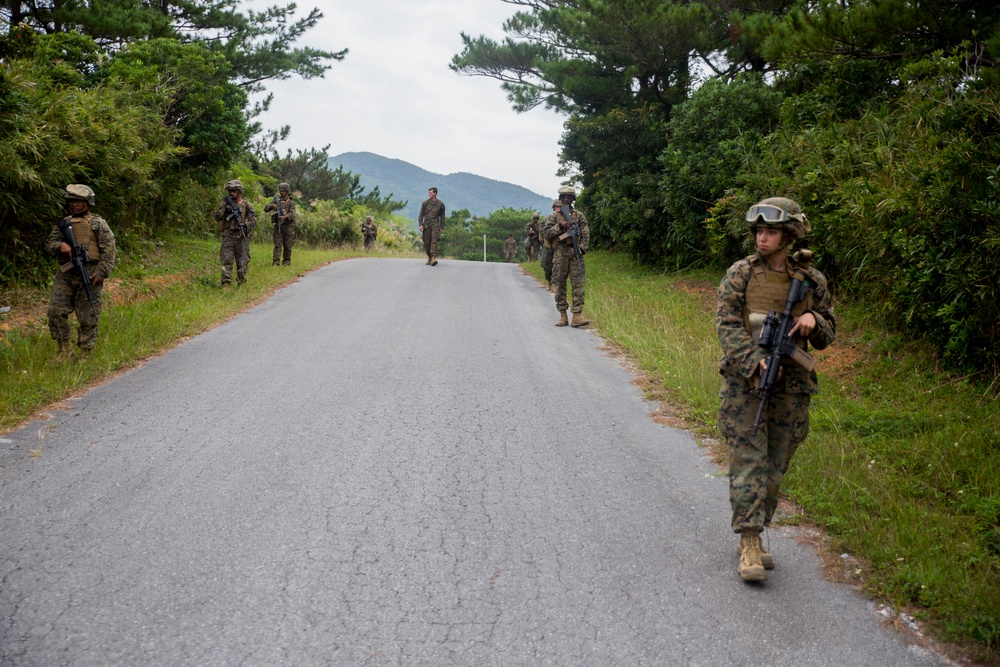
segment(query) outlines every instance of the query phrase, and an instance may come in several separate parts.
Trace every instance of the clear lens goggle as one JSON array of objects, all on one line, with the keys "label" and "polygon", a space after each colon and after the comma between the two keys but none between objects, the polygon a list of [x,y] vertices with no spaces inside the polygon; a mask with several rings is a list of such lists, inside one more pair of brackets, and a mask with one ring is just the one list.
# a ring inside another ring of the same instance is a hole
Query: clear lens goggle
[{"label": "clear lens goggle", "polygon": [[789,214],[783,209],[775,206],[767,205],[756,205],[748,209],[745,218],[747,222],[753,222],[762,221],[766,223],[782,223],[789,220]]}]

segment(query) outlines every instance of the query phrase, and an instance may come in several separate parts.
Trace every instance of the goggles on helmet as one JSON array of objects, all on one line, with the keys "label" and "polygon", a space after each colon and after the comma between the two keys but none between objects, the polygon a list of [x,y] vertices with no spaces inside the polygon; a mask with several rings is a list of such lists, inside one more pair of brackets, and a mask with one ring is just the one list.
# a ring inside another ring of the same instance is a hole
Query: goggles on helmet
[{"label": "goggles on helmet", "polygon": [[789,214],[783,209],[776,206],[766,205],[756,205],[749,208],[745,218],[747,222],[754,223],[760,221],[767,223],[782,223],[789,220]]}]

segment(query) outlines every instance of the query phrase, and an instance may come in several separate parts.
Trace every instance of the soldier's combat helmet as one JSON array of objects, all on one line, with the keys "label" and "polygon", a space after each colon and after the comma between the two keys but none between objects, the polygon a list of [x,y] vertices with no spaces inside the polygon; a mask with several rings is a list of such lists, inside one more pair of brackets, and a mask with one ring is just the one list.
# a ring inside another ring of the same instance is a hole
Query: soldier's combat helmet
[{"label": "soldier's combat helmet", "polygon": [[290,191],[289,184],[285,182],[283,182],[278,184],[277,189],[280,192],[286,192],[286,193]]},{"label": "soldier's combat helmet", "polygon": [[84,201],[90,206],[94,206],[96,202],[95,193],[93,189],[86,185],[80,184],[71,184],[66,186],[65,197],[67,201],[77,200]]},{"label": "soldier's combat helmet", "polygon": [[238,179],[234,179],[229,181],[225,185],[225,189],[227,192],[232,190],[236,190],[242,194],[243,190],[244,190],[242,182]]},{"label": "soldier's combat helmet", "polygon": [[800,206],[793,200],[782,197],[773,197],[762,200],[748,210],[745,218],[748,223],[752,233],[756,233],[758,226],[777,228],[787,230],[798,240],[804,239],[811,227]]},{"label": "soldier's combat helmet", "polygon": [[568,186],[564,186],[559,188],[558,193],[560,200],[564,195],[568,195],[575,199],[577,195],[576,190],[572,187]]},{"label": "soldier's combat helmet", "polygon": [[562,202],[557,199],[552,201],[552,208],[554,209],[558,209],[562,206]]}]

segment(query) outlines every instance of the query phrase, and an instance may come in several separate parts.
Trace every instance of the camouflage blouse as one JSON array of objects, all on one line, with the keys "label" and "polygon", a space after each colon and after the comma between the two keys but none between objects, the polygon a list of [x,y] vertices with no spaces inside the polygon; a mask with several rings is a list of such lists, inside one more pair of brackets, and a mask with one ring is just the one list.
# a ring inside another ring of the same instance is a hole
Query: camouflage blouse
[{"label": "camouflage blouse", "polygon": [[[746,301],[746,290],[752,274],[750,258],[745,258],[734,263],[721,281],[718,292],[717,317],[717,332],[724,358],[719,363],[720,373],[729,381],[741,381],[750,383],[758,373],[759,363],[766,355],[766,351],[755,343],[745,325],[744,312]],[[835,338],[836,324],[832,299],[823,273],[810,266],[805,269],[811,287],[812,307],[809,311],[815,316],[817,325],[806,341],[818,350],[826,348]],[[782,393],[803,393],[814,394],[818,392],[818,383],[815,371],[807,371],[795,363],[784,365],[783,379],[779,382],[778,391]],[[793,262],[789,259],[789,269],[793,268]]]}]

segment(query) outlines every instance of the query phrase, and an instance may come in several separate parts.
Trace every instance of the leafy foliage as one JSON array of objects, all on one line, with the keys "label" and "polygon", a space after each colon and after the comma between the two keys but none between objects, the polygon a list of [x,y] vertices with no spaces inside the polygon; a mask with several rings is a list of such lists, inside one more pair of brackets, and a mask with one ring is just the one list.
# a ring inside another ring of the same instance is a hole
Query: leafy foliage
[{"label": "leafy foliage", "polygon": [[98,211],[113,223],[124,247],[145,222],[134,203],[159,192],[155,176],[184,152],[175,145],[176,132],[163,124],[155,110],[133,103],[132,90],[113,80],[85,89],[58,84],[65,71],[60,63],[53,63],[51,69],[34,61],[19,60],[0,64],[5,108],[0,116],[0,216],[5,221],[0,230],[0,280],[7,281],[17,277],[37,281],[43,277],[45,263],[40,247],[57,220],[63,216],[64,186],[76,182],[86,182],[97,191]]},{"label": "leafy foliage", "polygon": [[747,237],[741,213],[746,207],[769,192],[779,191],[801,201],[813,224],[813,242],[832,285],[840,292],[877,300],[884,316],[914,335],[932,340],[948,362],[958,367],[1000,367],[996,343],[1000,338],[1000,279],[997,268],[1000,264],[1000,204],[997,200],[1000,114],[993,88],[969,85],[960,58],[940,58],[916,62],[902,71],[902,95],[893,102],[874,101],[861,117],[843,122],[830,118],[802,131],[787,128],[771,135],[761,160],[747,167],[744,186],[733,190],[733,198],[719,205],[717,212],[728,211],[728,237],[734,240]]}]

